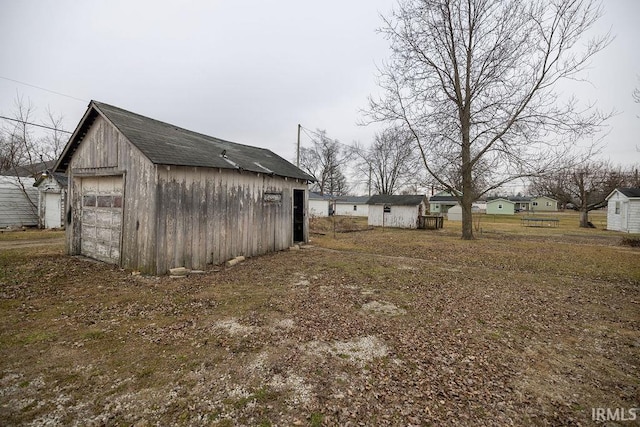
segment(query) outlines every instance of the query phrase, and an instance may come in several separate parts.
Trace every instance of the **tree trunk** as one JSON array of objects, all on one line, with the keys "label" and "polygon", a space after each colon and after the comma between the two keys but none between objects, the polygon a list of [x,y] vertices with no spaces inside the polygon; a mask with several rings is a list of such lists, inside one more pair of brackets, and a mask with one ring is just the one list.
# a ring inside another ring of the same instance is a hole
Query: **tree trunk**
[{"label": "tree trunk", "polygon": [[462,166],[461,170],[462,180],[462,240],[474,240],[473,229],[472,206],[474,197],[473,194],[473,177],[472,173],[473,167],[471,160],[470,123],[470,107],[468,93],[465,105],[460,111],[461,131],[462,142],[461,153]]},{"label": "tree trunk", "polygon": [[588,211],[586,207],[582,207],[580,211],[580,227],[585,228],[590,228],[589,226]]},{"label": "tree trunk", "polygon": [[462,198],[462,240],[470,240],[474,239],[473,230],[472,205],[473,201],[473,192],[472,169],[470,163],[470,150],[468,144],[463,144],[462,153],[463,164],[462,173],[462,189],[463,193]]},{"label": "tree trunk", "polygon": [[462,209],[462,240],[470,240],[474,239],[473,230],[472,205],[472,199],[470,189],[465,189],[465,193],[463,194]]}]

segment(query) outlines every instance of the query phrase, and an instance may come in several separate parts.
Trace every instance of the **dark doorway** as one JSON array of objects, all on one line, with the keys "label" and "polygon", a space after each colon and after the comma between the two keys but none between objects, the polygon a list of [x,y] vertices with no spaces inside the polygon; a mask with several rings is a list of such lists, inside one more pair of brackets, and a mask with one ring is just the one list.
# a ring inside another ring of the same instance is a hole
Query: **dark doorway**
[{"label": "dark doorway", "polygon": [[293,238],[294,242],[304,242],[304,208],[305,190],[294,190],[293,197]]}]

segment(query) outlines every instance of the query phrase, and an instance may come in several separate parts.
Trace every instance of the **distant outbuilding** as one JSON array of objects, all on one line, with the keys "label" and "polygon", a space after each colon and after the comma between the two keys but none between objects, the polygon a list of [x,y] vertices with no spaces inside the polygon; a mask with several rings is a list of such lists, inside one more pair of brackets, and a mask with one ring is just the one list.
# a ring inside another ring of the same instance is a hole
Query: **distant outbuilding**
[{"label": "distant outbuilding", "polygon": [[64,208],[66,200],[67,184],[67,176],[61,173],[53,173],[49,170],[40,175],[33,185],[38,189],[38,215],[39,227],[49,229],[64,227]]},{"label": "distant outbuilding", "polygon": [[428,211],[428,198],[424,195],[374,195],[366,202],[369,206],[368,225],[373,226],[378,226],[404,228],[418,228],[419,222],[419,217],[425,215]]},{"label": "distant outbuilding", "polygon": [[620,231],[630,233],[640,233],[640,188],[617,188],[610,193],[606,199],[608,203],[607,208],[607,230]]},{"label": "distant outbuilding", "polygon": [[308,209],[310,217],[326,217],[333,213],[332,212],[331,197],[328,195],[323,195],[317,192],[309,192],[308,201]]},{"label": "distant outbuilding", "polygon": [[369,205],[367,203],[370,198],[369,196],[341,196],[335,198],[334,207],[335,205],[335,214],[337,215],[352,216],[367,217]]},{"label": "distant outbuilding", "polygon": [[4,175],[0,175],[0,228],[13,227],[34,226],[38,225],[37,205],[38,197],[38,191],[32,186],[36,179],[29,177],[23,177]]},{"label": "distant outbuilding", "polygon": [[462,206],[458,204],[448,209],[447,215],[447,219],[450,221],[462,221]]}]

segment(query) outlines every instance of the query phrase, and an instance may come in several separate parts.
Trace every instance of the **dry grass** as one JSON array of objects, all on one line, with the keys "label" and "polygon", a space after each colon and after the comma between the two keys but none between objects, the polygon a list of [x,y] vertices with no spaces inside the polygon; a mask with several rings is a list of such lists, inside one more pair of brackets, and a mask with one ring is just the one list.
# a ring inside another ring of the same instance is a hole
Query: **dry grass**
[{"label": "dry grass", "polygon": [[4,231],[0,232],[0,242],[5,241],[28,240],[56,239],[64,237],[64,230],[51,230],[29,229],[24,230],[12,231]]},{"label": "dry grass", "polygon": [[640,249],[620,246],[621,234],[581,229],[562,222],[558,229],[530,229],[486,218],[476,241],[461,242],[456,224],[439,231],[378,229],[354,233],[314,235],[313,248],[258,257],[233,268],[177,279],[134,276],[115,267],[62,255],[61,245],[0,251],[0,420],[9,425],[37,424],[316,425],[561,425],[591,424],[591,407],[638,408],[640,393]]}]

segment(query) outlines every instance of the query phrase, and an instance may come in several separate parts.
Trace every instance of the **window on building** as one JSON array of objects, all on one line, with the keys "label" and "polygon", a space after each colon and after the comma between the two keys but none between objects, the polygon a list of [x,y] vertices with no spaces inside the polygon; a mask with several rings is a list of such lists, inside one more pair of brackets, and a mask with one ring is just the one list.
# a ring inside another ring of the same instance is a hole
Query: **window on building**
[{"label": "window on building", "polygon": [[499,204],[498,207],[498,209],[503,209],[503,205],[501,204]]},{"label": "window on building", "polygon": [[550,207],[551,206],[551,202],[549,201],[547,201],[546,204],[547,207]]},{"label": "window on building", "polygon": [[353,207],[353,211],[357,211],[357,205],[354,205]]},{"label": "window on building", "polygon": [[538,206],[538,202],[535,201],[533,202],[532,203],[533,206]]},{"label": "window on building", "polygon": [[620,203],[621,202],[617,201],[615,203],[615,214],[620,214]]}]

